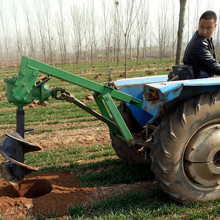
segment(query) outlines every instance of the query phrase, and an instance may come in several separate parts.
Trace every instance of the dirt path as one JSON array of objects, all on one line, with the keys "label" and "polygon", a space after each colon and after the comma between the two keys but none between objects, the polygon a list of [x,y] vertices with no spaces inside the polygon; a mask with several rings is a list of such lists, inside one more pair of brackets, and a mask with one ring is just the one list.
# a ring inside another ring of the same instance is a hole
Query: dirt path
[{"label": "dirt path", "polygon": [[[25,133],[25,139],[40,146],[42,150],[52,150],[70,146],[88,146],[104,144],[111,144],[110,136],[108,127],[104,124],[102,124],[98,121],[76,122],[70,122],[67,120],[60,124],[53,124],[49,125],[44,123],[36,125],[37,126],[31,126],[36,133]],[[4,136],[8,132],[16,130],[6,126],[5,125],[5,129],[0,131],[0,136]],[[45,130],[45,132],[37,133],[39,131],[42,131]],[[29,128],[29,126],[26,127]]]},{"label": "dirt path", "polygon": [[37,134],[28,134],[24,137],[33,143],[38,143],[40,146],[42,150],[50,150],[57,149],[70,146],[88,146],[104,144],[111,144],[111,142],[108,129],[105,125],[101,126],[94,127],[94,122],[93,122],[90,127],[79,129],[56,131],[55,132],[53,127],[53,132],[48,132]]},{"label": "dirt path", "polygon": [[27,176],[24,180],[20,190],[16,187],[15,188],[0,178],[0,213],[8,219],[17,219],[32,215],[39,215],[41,214],[46,215],[51,214],[55,210],[60,216],[64,216],[70,204],[76,206],[83,203],[85,206],[90,207],[93,203],[109,197],[127,193],[130,192],[147,192],[156,186],[156,182],[152,181],[148,182],[141,182],[129,184],[122,184],[106,187],[81,187],[79,180],[73,177],[77,174],[68,170],[63,172],[35,173]]}]

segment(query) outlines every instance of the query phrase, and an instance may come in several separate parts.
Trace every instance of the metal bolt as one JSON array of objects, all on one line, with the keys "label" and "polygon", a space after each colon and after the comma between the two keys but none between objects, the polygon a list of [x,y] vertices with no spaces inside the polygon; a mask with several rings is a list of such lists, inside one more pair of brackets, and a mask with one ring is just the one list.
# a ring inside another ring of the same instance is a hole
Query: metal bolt
[{"label": "metal bolt", "polygon": [[32,74],[34,76],[36,76],[38,73],[39,72],[33,71]]},{"label": "metal bolt", "polygon": [[134,144],[135,146],[135,140],[133,138],[129,140],[129,144],[133,146]]}]

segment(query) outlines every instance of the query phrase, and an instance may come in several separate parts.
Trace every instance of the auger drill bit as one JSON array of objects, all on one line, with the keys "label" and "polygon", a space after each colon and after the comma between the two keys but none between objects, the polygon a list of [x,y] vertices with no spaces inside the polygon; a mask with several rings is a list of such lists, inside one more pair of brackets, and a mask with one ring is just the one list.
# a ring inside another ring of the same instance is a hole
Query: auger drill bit
[{"label": "auger drill bit", "polygon": [[19,184],[23,180],[24,176],[32,171],[35,171],[39,169],[24,164],[24,154],[30,152],[35,151],[39,151],[40,147],[36,145],[29,142],[22,138],[20,134],[16,132],[10,132],[5,135],[7,136],[2,140],[2,141],[0,145],[1,154],[5,157],[6,161],[3,162],[0,166],[0,172],[2,177],[7,181],[13,185],[15,185]]},{"label": "auger drill bit", "polygon": [[35,171],[39,169],[24,164],[24,154],[30,152],[35,151],[39,151],[40,147],[37,145],[31,143],[24,139],[24,110],[22,109],[17,109],[16,114],[16,131],[7,133],[5,138],[4,138],[0,144],[0,152],[6,160],[1,163],[0,168],[0,173],[3,178],[7,181],[13,185],[17,185],[17,183],[20,187],[21,182],[26,174],[30,173],[31,171]]}]

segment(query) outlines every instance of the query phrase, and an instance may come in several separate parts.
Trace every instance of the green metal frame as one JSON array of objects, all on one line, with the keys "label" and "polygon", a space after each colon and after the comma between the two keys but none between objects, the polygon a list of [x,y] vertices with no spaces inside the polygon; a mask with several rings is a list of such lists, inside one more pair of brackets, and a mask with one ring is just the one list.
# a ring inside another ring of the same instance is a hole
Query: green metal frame
[{"label": "green metal frame", "polygon": [[[8,101],[14,103],[18,108],[22,109],[26,105],[30,103],[35,99],[38,99],[42,102],[47,99],[52,95],[52,91],[47,86],[43,84],[36,88],[35,89],[36,81],[40,72],[49,76],[55,77],[57,78],[85,88],[94,91],[94,97],[103,117],[106,118],[105,123],[107,123],[111,132],[115,135],[121,135],[127,142],[129,146],[135,144],[134,139],[116,106],[113,99],[115,99],[129,103],[142,108],[143,101],[139,99],[135,98],[130,95],[124,93],[117,90],[113,87],[107,85],[103,85],[89,80],[76,75],[54,67],[29,58],[27,57],[23,57],[20,65],[19,74],[18,78],[6,78],[5,81],[7,84],[7,97]],[[117,124],[118,130],[113,126],[112,127],[112,123]],[[109,120],[113,122],[108,124]],[[118,129],[121,132],[119,134]]]}]

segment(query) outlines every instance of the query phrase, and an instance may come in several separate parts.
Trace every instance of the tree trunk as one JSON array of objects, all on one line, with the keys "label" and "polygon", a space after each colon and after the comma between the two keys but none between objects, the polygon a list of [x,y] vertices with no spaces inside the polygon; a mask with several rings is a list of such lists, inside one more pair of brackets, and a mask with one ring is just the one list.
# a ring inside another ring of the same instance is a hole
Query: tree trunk
[{"label": "tree trunk", "polygon": [[176,65],[180,65],[180,61],[182,46],[183,37],[184,23],[185,12],[186,4],[187,0],[180,0],[180,11],[179,18],[178,35],[177,47],[176,56],[176,63],[175,63]]},{"label": "tree trunk", "polygon": [[127,36],[125,32],[124,36],[125,40],[125,50],[124,54],[125,64],[125,78],[127,78]]}]

